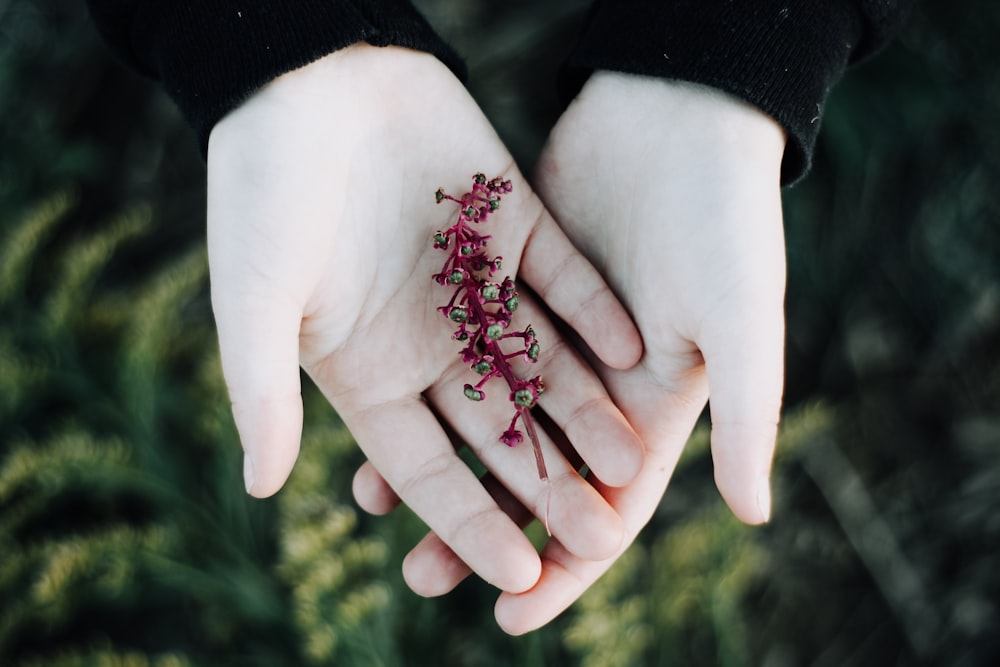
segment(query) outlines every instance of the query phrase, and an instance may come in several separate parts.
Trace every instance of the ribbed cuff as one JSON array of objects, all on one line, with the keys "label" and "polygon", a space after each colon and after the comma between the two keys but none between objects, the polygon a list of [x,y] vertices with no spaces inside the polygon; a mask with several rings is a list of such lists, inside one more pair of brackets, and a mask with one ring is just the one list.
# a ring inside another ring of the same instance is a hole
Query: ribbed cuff
[{"label": "ribbed cuff", "polygon": [[792,183],[808,171],[826,100],[833,85],[840,79],[863,32],[862,18],[852,4],[841,0],[801,0],[790,4],[785,0],[678,0],[655,3],[644,0],[597,0],[583,33],[561,76],[561,92],[567,99],[575,95],[593,70],[608,70],[689,81],[717,88],[749,102],[777,120],[789,134],[780,176],[783,186]]},{"label": "ribbed cuff", "polygon": [[442,60],[460,79],[465,77],[464,65],[456,53],[445,43],[407,0],[258,0],[251,2],[236,0],[204,0],[197,2],[159,0],[140,3],[131,24],[131,61],[141,70],[159,79],[197,134],[203,154],[207,154],[208,136],[216,123],[268,81],[354,43],[365,42],[378,46],[396,45],[428,52]]}]

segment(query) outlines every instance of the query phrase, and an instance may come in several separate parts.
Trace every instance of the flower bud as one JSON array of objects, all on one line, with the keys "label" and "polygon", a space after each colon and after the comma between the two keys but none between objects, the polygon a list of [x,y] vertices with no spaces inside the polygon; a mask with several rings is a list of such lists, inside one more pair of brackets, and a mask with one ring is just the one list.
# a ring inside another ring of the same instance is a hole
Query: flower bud
[{"label": "flower bud", "polygon": [[533,407],[536,398],[534,393],[529,389],[525,388],[517,390],[513,394],[513,400],[515,404],[521,407]]},{"label": "flower bud", "polygon": [[509,447],[514,447],[520,444],[523,440],[523,436],[519,431],[512,429],[504,432],[499,440],[501,442]]}]

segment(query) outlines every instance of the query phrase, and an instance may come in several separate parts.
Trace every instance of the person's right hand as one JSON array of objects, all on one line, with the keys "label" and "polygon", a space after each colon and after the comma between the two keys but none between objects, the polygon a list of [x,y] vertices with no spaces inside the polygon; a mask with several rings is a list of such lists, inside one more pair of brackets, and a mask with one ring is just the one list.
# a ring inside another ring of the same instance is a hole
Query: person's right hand
[{"label": "person's right hand", "polygon": [[[581,334],[604,363],[620,369],[633,365],[641,355],[641,342],[634,326],[603,280],[560,231],[514,165],[512,159],[461,84],[434,57],[403,49],[356,45],[276,79],[223,119],[211,133],[208,160],[208,239],[212,294],[224,371],[245,456],[246,490],[259,498],[275,493],[290,473],[299,448],[302,419],[299,364],[324,393],[389,487],[382,497],[400,496],[463,563],[504,591],[521,593],[535,584],[542,568],[535,549],[455,452],[455,444],[467,444],[511,496],[540,518],[546,512],[547,486],[539,480],[529,444],[512,449],[498,442],[513,413],[503,386],[482,404],[466,400],[461,387],[475,375],[461,359],[451,324],[436,311],[452,294],[432,280],[447,256],[432,247],[432,234],[453,224],[456,209],[433,203],[438,186],[461,196],[476,171],[512,180],[514,188],[490,222],[491,253],[503,256],[504,271],[528,283],[543,302]],[[534,299],[524,293],[514,321],[534,327],[543,346],[539,364],[529,372],[543,374],[548,388],[539,405],[601,479],[612,485],[627,484],[642,466],[642,445],[588,365],[562,339]],[[543,432],[542,442],[552,484],[549,525],[561,544],[581,559],[603,559],[619,551],[624,532],[619,517]],[[411,572],[411,587],[426,590],[425,577]],[[386,509],[377,496],[365,509]]]}]

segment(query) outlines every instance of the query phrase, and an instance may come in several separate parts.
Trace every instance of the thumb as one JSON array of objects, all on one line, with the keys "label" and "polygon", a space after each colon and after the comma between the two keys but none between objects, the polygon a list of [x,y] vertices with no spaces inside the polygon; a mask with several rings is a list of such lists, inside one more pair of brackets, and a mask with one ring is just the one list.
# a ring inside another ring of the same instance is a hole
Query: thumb
[{"label": "thumb", "polygon": [[547,211],[543,207],[538,224],[525,245],[520,272],[521,277],[531,286],[542,301],[579,333],[602,362],[616,369],[629,369],[639,362],[643,352],[642,339],[631,317],[601,275],[576,248]]},{"label": "thumb", "polygon": [[247,493],[258,498],[267,497],[277,492],[288,478],[299,452],[303,415],[298,355],[301,314],[286,301],[280,299],[234,298],[213,288],[213,306],[216,316],[223,370],[229,391],[233,414],[244,452],[244,476]]},{"label": "thumb", "polygon": [[770,476],[781,406],[783,384],[784,316],[780,306],[765,314],[758,313],[750,318],[742,318],[742,323],[729,321],[726,335],[717,338],[717,343],[702,347],[709,383],[712,430],[711,446],[717,487],[736,517],[750,525],[769,521],[771,509]]}]

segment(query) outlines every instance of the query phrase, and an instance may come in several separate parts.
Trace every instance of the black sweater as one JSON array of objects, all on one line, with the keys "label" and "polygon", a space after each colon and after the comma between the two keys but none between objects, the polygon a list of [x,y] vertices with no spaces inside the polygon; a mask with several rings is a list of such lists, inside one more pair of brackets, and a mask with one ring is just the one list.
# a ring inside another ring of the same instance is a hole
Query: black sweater
[{"label": "black sweater", "polygon": [[[575,51],[569,57],[561,85],[563,94],[572,97],[592,70],[603,69],[684,80],[716,87],[753,104],[776,119],[786,129],[789,139],[782,167],[782,183],[791,183],[807,171],[825,100],[847,66],[883,46],[905,15],[906,0],[596,0]],[[404,46],[432,53],[463,78],[464,64],[407,0],[88,0],[93,18],[108,44],[135,69],[162,82],[198,135],[204,152],[213,125],[269,80],[355,42]]]}]

